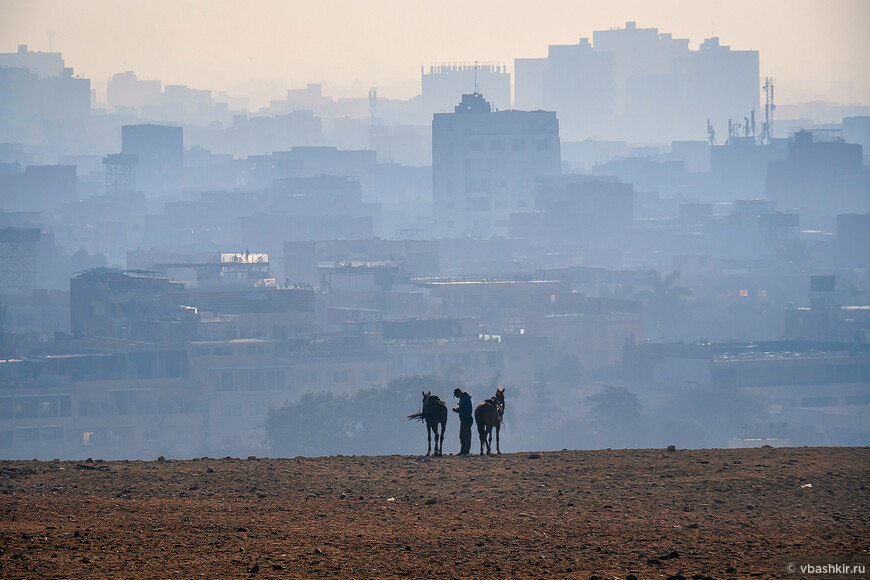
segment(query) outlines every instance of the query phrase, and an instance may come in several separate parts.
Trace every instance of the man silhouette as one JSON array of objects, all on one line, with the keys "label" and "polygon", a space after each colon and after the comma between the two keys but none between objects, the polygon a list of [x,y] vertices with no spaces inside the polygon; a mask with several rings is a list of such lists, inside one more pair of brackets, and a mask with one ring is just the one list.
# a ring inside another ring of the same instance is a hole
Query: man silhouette
[{"label": "man silhouette", "polygon": [[471,443],[471,428],[473,424],[472,409],[472,400],[470,395],[459,388],[455,388],[453,395],[460,400],[458,404],[452,411],[459,413],[460,425],[460,432],[459,434],[461,449],[458,455],[469,455]]}]

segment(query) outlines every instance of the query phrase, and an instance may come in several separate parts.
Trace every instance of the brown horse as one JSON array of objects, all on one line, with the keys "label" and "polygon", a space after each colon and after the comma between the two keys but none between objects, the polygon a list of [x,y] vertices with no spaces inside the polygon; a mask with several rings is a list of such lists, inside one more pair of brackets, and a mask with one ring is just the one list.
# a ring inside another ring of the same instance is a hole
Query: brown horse
[{"label": "brown horse", "polygon": [[[421,421],[425,419],[427,428],[427,434],[429,445],[426,456],[432,455],[432,432],[435,436],[435,445],[434,456],[439,456],[443,455],[443,442],[446,426],[448,413],[446,403],[430,392],[423,392],[423,404],[422,411],[408,416],[408,420],[417,419]],[[440,441],[438,429],[439,423],[441,426]]]},{"label": "brown horse", "polygon": [[476,408],[474,414],[475,421],[478,429],[480,441],[480,455],[484,455],[484,443],[486,446],[486,455],[491,455],[492,430],[495,429],[496,439],[497,454],[501,454],[499,446],[499,434],[505,408],[504,388],[499,388],[494,396],[479,404]]}]

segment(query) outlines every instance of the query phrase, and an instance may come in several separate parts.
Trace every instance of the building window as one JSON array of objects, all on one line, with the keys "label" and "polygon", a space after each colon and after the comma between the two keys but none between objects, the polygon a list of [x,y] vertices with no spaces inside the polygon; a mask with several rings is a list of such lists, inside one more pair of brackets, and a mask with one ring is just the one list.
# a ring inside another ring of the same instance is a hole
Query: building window
[{"label": "building window", "polygon": [[767,295],[766,289],[758,289],[757,292],[757,296],[760,297],[766,297]]},{"label": "building window", "polygon": [[13,397],[0,397],[0,419],[11,419],[13,416]]},{"label": "building window", "polygon": [[739,292],[739,296],[742,297],[748,297],[749,293],[747,289],[740,289]]},{"label": "building window", "polygon": [[347,371],[333,371],[333,383],[339,383],[344,384],[349,382],[349,377]]},{"label": "building window", "polygon": [[233,371],[222,371],[220,374],[220,390],[225,391],[231,391],[235,389]]},{"label": "building window", "polygon": [[486,197],[476,197],[472,198],[467,198],[467,211],[488,211],[490,208],[490,199]]},{"label": "building window", "polygon": [[15,431],[15,440],[19,442],[24,441],[35,441],[39,439],[39,427],[28,427],[26,428],[17,428]]},{"label": "building window", "polygon": [[37,397],[34,396],[30,397],[15,397],[15,418],[36,418],[38,413],[38,408]]},{"label": "building window", "polygon": [[521,150],[525,150],[526,148],[526,141],[523,139],[514,139],[512,142],[512,149],[516,151]]},{"label": "building window", "polygon": [[470,150],[475,152],[484,150],[484,144],[483,140],[471,140],[469,146]]},{"label": "building window", "polygon": [[47,426],[41,428],[40,433],[40,440],[63,440],[63,426]]},{"label": "building window", "polygon": [[835,405],[836,399],[833,397],[806,397],[802,399],[801,404],[802,407],[818,407],[831,406]]}]

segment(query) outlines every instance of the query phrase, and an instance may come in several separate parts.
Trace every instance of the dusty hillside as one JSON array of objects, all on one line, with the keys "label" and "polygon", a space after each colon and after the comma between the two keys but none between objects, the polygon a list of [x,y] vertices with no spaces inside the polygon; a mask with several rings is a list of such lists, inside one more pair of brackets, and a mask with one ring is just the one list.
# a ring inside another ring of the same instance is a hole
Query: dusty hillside
[{"label": "dusty hillside", "polygon": [[786,561],[810,554],[868,554],[870,546],[870,448],[769,448],[752,450],[680,450],[572,451],[465,458],[400,456],[275,459],[213,459],[155,462],[0,462],[0,576],[8,578],[199,577],[572,577],[664,578],[670,575],[722,578],[777,577]]}]

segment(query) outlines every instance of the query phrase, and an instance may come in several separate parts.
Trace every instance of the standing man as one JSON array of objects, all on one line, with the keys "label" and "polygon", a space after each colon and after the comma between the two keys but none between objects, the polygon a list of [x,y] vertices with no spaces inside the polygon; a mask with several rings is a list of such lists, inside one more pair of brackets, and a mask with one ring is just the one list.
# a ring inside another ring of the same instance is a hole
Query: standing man
[{"label": "standing man", "polygon": [[458,404],[452,411],[459,413],[460,425],[460,432],[459,434],[461,449],[458,455],[469,455],[471,442],[471,428],[473,424],[472,409],[472,400],[470,395],[459,388],[455,388],[453,395],[460,400]]}]

